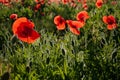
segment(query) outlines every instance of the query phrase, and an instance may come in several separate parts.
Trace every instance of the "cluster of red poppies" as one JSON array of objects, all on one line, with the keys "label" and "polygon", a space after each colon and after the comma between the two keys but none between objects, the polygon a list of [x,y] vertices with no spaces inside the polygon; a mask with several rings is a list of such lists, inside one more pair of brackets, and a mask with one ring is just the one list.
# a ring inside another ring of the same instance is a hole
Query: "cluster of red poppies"
[{"label": "cluster of red poppies", "polygon": [[[78,2],[82,4],[82,8],[85,10],[89,9],[88,8],[87,2],[89,1],[85,0],[76,0],[78,1],[74,0],[48,0],[47,3],[50,4],[53,2],[58,4],[62,2],[64,4],[70,4],[70,6],[75,7],[77,6],[76,2]],[[5,5],[10,6],[10,3],[13,2],[22,2],[20,3],[24,4],[24,0],[0,0],[0,4],[1,3]],[[45,2],[45,0],[33,0],[37,3],[36,4],[34,8],[35,11],[39,11],[37,10],[40,9],[41,5],[43,5]],[[90,0],[96,2],[95,4],[97,8],[101,8],[103,4],[104,3],[105,3],[109,0],[96,0],[98,1],[94,0]],[[115,1],[111,1],[112,6],[113,5],[117,4],[117,2]]]},{"label": "cluster of red poppies", "polygon": [[[66,20],[66,22],[63,17],[59,16],[56,16],[54,19],[54,23],[55,23],[58,30],[62,30],[65,29],[65,24],[67,23],[69,28],[71,32],[77,35],[81,34],[80,33],[80,31],[78,29],[83,27],[85,25],[85,21],[89,18],[88,13],[85,11],[82,11],[77,14],[77,19],[76,17],[77,21],[70,20]],[[115,16],[109,15],[111,16],[104,16],[103,18],[103,22],[107,24],[107,29],[111,30],[117,27],[116,21],[114,17]],[[78,0],[78,2],[82,2],[83,6],[83,7],[86,11],[88,9],[87,3],[87,0]],[[101,8],[103,4],[103,0],[97,0],[95,5],[96,5],[97,8]],[[61,1],[65,4],[71,1],[75,1],[73,0],[63,0]],[[113,3],[112,1],[112,4],[115,4],[115,2]],[[106,2],[108,1],[106,0],[105,0]]]},{"label": "cluster of red poppies", "polygon": [[[85,25],[85,21],[89,18],[88,12],[86,11],[82,11],[78,13],[76,17],[76,20],[66,20],[62,17],[60,15],[56,16],[55,15],[54,22],[58,30],[64,30],[65,28],[65,24],[67,23],[69,28],[71,32],[77,35],[81,34],[80,33],[80,31],[78,29],[83,27]],[[115,29],[117,26],[116,20],[115,20],[114,16],[110,15],[108,16],[103,16],[103,22],[107,24],[107,29],[110,30]]]},{"label": "cluster of red poppies", "polygon": [[59,16],[59,15],[54,18],[54,22],[58,30],[64,30],[65,28],[65,24],[67,23],[69,28],[71,32],[77,35],[81,34],[80,33],[80,31],[78,29],[83,27],[85,24],[85,22],[89,17],[88,13],[86,11],[82,11],[78,13],[76,19],[77,20],[65,20],[63,17]]},{"label": "cluster of red poppies", "polygon": [[[28,43],[32,43],[41,36],[40,35],[37,31],[34,30],[34,23],[30,21],[30,20],[25,17],[18,18],[17,14],[11,14],[10,17],[11,19],[15,20],[13,24],[12,28],[14,35],[18,37],[19,40],[20,38],[20,40]],[[87,22],[85,21],[91,17],[89,16],[87,11],[83,11],[79,12],[76,16],[76,20],[66,20],[61,16],[59,15],[54,17],[54,24],[55,24],[57,29],[60,30],[64,30],[66,27],[66,23],[68,27],[71,32],[77,35],[80,35],[80,33],[79,29],[83,27],[85,24]],[[117,26],[117,24],[114,16],[112,15],[108,15],[110,16],[103,16],[103,18],[102,18],[104,23],[107,24],[107,29],[110,30],[115,29]],[[98,8],[102,8],[101,7],[103,3],[103,1],[101,0],[97,0],[96,5]],[[39,0],[35,0],[37,4],[38,6],[39,4]],[[88,5],[86,3],[86,0],[83,0],[84,1],[84,5]],[[43,2],[44,4],[44,0],[42,0]],[[81,0],[77,0],[80,1],[81,1]],[[61,0],[63,1],[65,0]]]}]

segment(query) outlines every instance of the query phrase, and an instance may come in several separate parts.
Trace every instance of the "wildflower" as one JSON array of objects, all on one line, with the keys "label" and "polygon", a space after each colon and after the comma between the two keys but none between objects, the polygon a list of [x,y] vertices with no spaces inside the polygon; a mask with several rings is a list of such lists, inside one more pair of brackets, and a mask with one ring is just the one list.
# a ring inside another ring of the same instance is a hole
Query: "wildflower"
[{"label": "wildflower", "polygon": [[42,4],[37,3],[34,8],[35,12],[36,12],[40,9],[41,5]]},{"label": "wildflower", "polygon": [[78,2],[81,2],[81,0],[78,0]]},{"label": "wildflower", "polygon": [[1,3],[7,6],[10,6],[10,1],[8,0],[0,0],[0,4]]},{"label": "wildflower", "polygon": [[29,43],[33,43],[34,41],[40,37],[39,33],[37,32],[33,29],[34,27],[34,23],[29,20],[25,17],[20,17],[22,18],[19,18],[13,23],[12,30],[14,34],[15,35],[19,38],[18,39],[22,40],[21,41]]},{"label": "wildflower", "polygon": [[37,12],[44,3],[44,0],[35,0],[36,4],[34,8],[34,11]]},{"label": "wildflower", "polygon": [[56,16],[54,19],[54,23],[55,23],[58,30],[64,30],[65,28],[65,23],[66,23],[63,17],[59,16]]},{"label": "wildflower", "polygon": [[35,0],[36,3],[40,2],[38,1],[40,0]]},{"label": "wildflower", "polygon": [[107,29],[110,30],[115,29],[117,26],[116,21],[114,17],[115,16],[110,15],[108,16],[103,16],[103,18],[102,18],[104,23],[107,24]]},{"label": "wildflower", "polygon": [[45,2],[46,1],[42,0],[39,2],[43,5]]},{"label": "wildflower", "polygon": [[66,4],[70,1],[68,0],[62,0],[63,5],[64,4]]},{"label": "wildflower", "polygon": [[44,4],[46,2],[43,0],[35,0],[36,3],[40,4]]},{"label": "wildflower", "polygon": [[103,3],[103,0],[97,0],[96,5],[97,8],[101,8]]},{"label": "wildflower", "polygon": [[88,7],[87,3],[84,3],[83,6],[84,10],[87,10],[88,8]]},{"label": "wildflower", "polygon": [[49,4],[54,3],[59,4],[61,0],[48,0]]},{"label": "wildflower", "polygon": [[76,1],[71,0],[71,7],[76,7],[78,5],[74,2]]},{"label": "wildflower", "polygon": [[83,0],[83,4],[86,4],[87,2],[87,0]]},{"label": "wildflower", "polygon": [[89,18],[88,12],[86,11],[82,11],[78,13],[76,19],[82,23],[84,23],[81,25],[84,25],[86,20]]},{"label": "wildflower", "polygon": [[0,0],[0,3],[4,3],[4,0]]},{"label": "wildflower", "polygon": [[18,16],[17,14],[11,14],[10,17],[10,19],[15,20],[19,17]]},{"label": "wildflower", "polygon": [[111,3],[112,5],[116,5],[117,3],[117,1],[112,1]]},{"label": "wildflower", "polygon": [[71,32],[77,35],[81,34],[80,33],[80,31],[78,29],[83,27],[81,22],[79,21],[67,20],[66,19],[66,23],[67,23],[69,28]]}]

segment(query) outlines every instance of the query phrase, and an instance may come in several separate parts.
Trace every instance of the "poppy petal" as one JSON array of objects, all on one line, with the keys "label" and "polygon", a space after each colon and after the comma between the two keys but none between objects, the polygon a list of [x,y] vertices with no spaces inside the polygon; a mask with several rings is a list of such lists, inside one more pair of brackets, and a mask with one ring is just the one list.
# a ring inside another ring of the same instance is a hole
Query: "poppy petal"
[{"label": "poppy petal", "polygon": [[20,27],[21,23],[25,23],[28,22],[29,23],[28,26],[30,26],[32,29],[34,27],[34,23],[30,21],[25,17],[20,17],[22,18],[18,18],[17,21],[16,19],[12,26],[12,30],[15,35],[16,32],[18,27]]},{"label": "poppy petal", "polygon": [[57,26],[56,26],[58,30],[64,30],[65,28],[65,24],[63,23],[61,24],[60,24]]},{"label": "poppy petal", "polygon": [[82,28],[83,27],[85,23],[83,22],[78,21],[66,20],[66,22],[69,26],[69,27]]},{"label": "poppy petal", "polygon": [[63,5],[64,4],[66,4],[70,1],[68,0],[62,0]]},{"label": "poppy petal", "polygon": [[10,17],[10,19],[16,20],[18,16],[17,14],[11,14]]},{"label": "poppy petal", "polygon": [[63,22],[65,22],[64,18],[60,16],[55,16],[54,21],[54,22],[56,25],[59,24]]},{"label": "poppy petal", "polygon": [[102,19],[104,23],[108,24],[107,20],[107,16],[103,16],[103,18]]},{"label": "poppy petal", "polygon": [[85,23],[84,22],[76,21],[72,21],[72,23],[75,27],[76,25],[76,28],[82,28],[83,27]]},{"label": "poppy petal", "polygon": [[73,28],[71,27],[69,28],[71,32],[77,35],[80,35],[80,31],[76,28]]},{"label": "poppy petal", "polygon": [[59,23],[59,20],[60,16],[56,16],[54,19],[54,23],[57,24]]},{"label": "poppy petal", "polygon": [[79,33],[81,32],[77,29],[82,27],[79,21],[66,20],[66,24],[67,23],[69,28],[71,32],[77,35],[81,34]]},{"label": "poppy petal", "polygon": [[114,29],[118,26],[115,24],[111,24],[113,25],[107,25],[107,29],[110,30]]}]

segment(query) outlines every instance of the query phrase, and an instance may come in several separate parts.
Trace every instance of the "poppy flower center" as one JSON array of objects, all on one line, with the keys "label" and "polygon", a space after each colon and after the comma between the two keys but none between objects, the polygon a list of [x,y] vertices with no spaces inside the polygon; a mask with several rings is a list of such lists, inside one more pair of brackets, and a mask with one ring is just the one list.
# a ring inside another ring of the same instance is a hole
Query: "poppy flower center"
[{"label": "poppy flower center", "polygon": [[110,24],[110,25],[114,23],[114,20],[110,19],[107,19],[108,24]]},{"label": "poppy flower center", "polygon": [[81,20],[79,21],[84,21],[84,15],[82,14],[77,17]]},{"label": "poppy flower center", "polygon": [[102,2],[98,2],[97,5],[100,6],[102,5]]},{"label": "poppy flower center", "polygon": [[83,16],[79,19],[82,21],[84,21],[84,16]]},{"label": "poppy flower center", "polygon": [[64,22],[63,19],[59,18],[59,24],[62,24]]},{"label": "poppy flower center", "polygon": [[29,26],[20,26],[22,27],[18,27],[18,32],[17,30],[18,36],[24,37],[22,38],[26,38],[30,36],[31,36],[33,29],[28,27]]}]

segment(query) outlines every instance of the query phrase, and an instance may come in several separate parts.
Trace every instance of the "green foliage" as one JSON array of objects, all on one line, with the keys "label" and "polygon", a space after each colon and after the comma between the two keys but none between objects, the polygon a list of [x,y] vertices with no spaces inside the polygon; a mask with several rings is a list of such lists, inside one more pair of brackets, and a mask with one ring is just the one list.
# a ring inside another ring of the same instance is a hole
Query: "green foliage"
[{"label": "green foliage", "polygon": [[[84,27],[80,29],[81,33],[79,36],[72,34],[68,28],[67,28],[63,31],[59,31],[57,30],[53,20],[56,15],[60,15],[65,18],[65,20],[71,19],[72,20],[76,20],[76,14],[81,11],[82,11],[81,4],[78,3],[78,6],[74,8],[67,5],[61,4],[57,5],[53,3],[54,4],[48,5],[47,3],[43,5],[42,6],[37,12],[34,12],[34,8],[35,4],[33,0],[27,1],[29,0],[25,0],[25,1],[24,5],[23,5],[19,3],[14,3],[12,7],[8,7],[4,5],[0,4],[0,59],[0,75],[2,78],[5,73],[5,72],[9,72],[10,76],[10,80],[119,80],[120,78],[120,64],[119,66],[120,60],[120,30],[119,26],[120,22],[120,15],[118,15],[120,12],[119,7],[120,9],[120,5],[111,6],[110,2],[106,4],[103,5],[102,8],[98,9],[96,8],[94,3],[88,3],[89,7],[88,12],[90,16],[90,17],[86,22],[85,26]],[[15,37],[13,36],[12,29],[13,20],[9,19],[10,14],[13,14],[11,13],[16,13],[20,17],[24,16],[32,20],[35,24],[35,28],[41,35],[40,39],[38,39],[35,43],[31,44],[29,44],[22,42]],[[103,24],[102,17],[105,15],[110,15],[110,14],[114,15],[117,20],[117,22],[118,28],[117,28],[113,30],[109,31],[104,23]],[[28,6],[32,6],[29,9]]]}]

